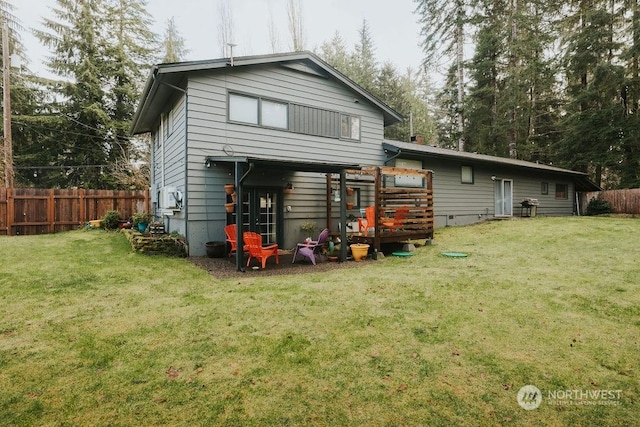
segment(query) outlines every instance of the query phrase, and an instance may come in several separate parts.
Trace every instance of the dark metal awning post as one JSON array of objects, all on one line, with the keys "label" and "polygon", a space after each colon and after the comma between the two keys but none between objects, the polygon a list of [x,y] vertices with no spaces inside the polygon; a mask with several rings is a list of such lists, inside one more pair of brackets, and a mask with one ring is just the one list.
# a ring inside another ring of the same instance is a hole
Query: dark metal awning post
[{"label": "dark metal awning post", "polygon": [[347,242],[346,219],[346,172],[344,168],[340,172],[340,238],[341,242],[340,249],[340,261],[343,262],[346,260],[347,252]]},{"label": "dark metal awning post", "polygon": [[242,217],[243,216],[242,209],[243,206],[242,201],[243,196],[241,179],[243,170],[241,162],[235,161],[235,173],[236,203],[235,209],[236,215],[236,265],[237,271],[245,272],[244,265],[244,261]]}]

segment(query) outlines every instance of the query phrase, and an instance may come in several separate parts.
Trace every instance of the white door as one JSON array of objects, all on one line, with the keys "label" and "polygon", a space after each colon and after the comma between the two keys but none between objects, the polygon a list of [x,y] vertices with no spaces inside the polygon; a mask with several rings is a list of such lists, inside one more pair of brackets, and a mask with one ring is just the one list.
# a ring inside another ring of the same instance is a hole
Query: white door
[{"label": "white door", "polygon": [[513,193],[512,189],[513,185],[512,180],[506,179],[499,179],[495,181],[494,189],[495,203],[495,216],[512,216],[513,204]]}]

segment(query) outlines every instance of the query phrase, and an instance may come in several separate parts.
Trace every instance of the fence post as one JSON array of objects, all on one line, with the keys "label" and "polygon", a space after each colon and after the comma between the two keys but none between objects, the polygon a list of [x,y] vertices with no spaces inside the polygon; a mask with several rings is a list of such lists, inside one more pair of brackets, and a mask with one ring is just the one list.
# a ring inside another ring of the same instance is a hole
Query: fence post
[{"label": "fence post", "polygon": [[50,188],[49,193],[48,204],[47,209],[47,213],[49,225],[49,232],[54,234],[55,230],[55,190]]},{"label": "fence post", "polygon": [[90,221],[86,217],[86,210],[85,189],[79,189],[79,206],[80,210],[79,217],[79,225],[81,226],[87,222]]},{"label": "fence post", "polygon": [[147,187],[144,192],[145,210],[147,212],[151,212],[151,204],[150,195],[150,191]]},{"label": "fence post", "polygon": [[13,221],[15,214],[15,208],[14,204],[15,202],[13,193],[14,189],[12,188],[6,188],[7,206],[7,235],[13,235],[12,231]]}]

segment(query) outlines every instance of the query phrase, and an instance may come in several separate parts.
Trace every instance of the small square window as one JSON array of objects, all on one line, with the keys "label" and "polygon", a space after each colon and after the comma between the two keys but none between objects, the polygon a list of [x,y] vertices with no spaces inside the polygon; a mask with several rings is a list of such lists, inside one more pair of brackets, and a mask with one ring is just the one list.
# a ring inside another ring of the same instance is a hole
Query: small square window
[{"label": "small square window", "polygon": [[568,185],[566,184],[556,184],[555,194],[555,198],[558,199],[568,199]]},{"label": "small square window", "polygon": [[547,195],[548,193],[548,183],[546,182],[542,182],[541,185],[541,194],[543,195]]},{"label": "small square window", "polygon": [[461,169],[461,183],[466,184],[472,184],[474,183],[474,179],[473,168],[472,166],[462,166]]}]

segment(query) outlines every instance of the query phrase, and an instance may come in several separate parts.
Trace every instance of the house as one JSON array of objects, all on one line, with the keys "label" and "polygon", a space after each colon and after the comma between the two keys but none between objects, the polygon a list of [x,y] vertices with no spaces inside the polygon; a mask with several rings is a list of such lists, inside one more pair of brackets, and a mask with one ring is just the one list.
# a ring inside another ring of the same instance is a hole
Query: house
[{"label": "house", "polygon": [[[344,239],[347,226],[347,205],[358,216],[364,207],[381,201],[377,191],[386,186],[410,189],[421,189],[413,207],[418,216],[408,220],[413,226],[420,224],[419,235],[432,234],[434,201],[439,225],[461,224],[496,215],[512,215],[519,198],[539,196],[541,214],[558,215],[571,214],[575,192],[588,187],[584,174],[530,163],[462,153],[414,144],[384,140],[384,127],[404,120],[399,114],[312,53],[290,53],[155,65],[150,75],[132,123],[132,134],[150,133],[152,138],[151,157],[151,191],[155,217],[163,218],[167,229],[186,236],[190,256],[204,255],[206,242],[224,240],[224,226],[231,223],[242,225],[236,232],[239,241],[242,227],[260,230],[265,243],[278,243],[281,248],[291,248],[305,236],[300,226],[312,220],[321,228],[327,225]],[[389,178],[373,187],[361,180],[351,206],[346,204],[346,186],[350,179],[357,178],[364,166],[384,166]],[[435,170],[432,193],[430,172],[424,170]],[[412,190],[402,191],[403,195],[412,198]],[[238,269],[242,262],[240,253],[237,257]],[[227,195],[225,185],[233,189]],[[414,174],[409,169],[423,170]]]},{"label": "house", "polygon": [[[283,248],[292,247],[303,237],[300,225],[311,220],[322,226],[326,209],[327,174],[344,175],[345,170],[357,169],[362,165],[380,165],[384,126],[402,121],[400,115],[310,52],[291,53],[156,65],[152,70],[133,120],[132,134],[151,132],[152,138],[152,201],[156,216],[164,218],[166,227],[187,237],[190,255],[205,254],[205,242],[224,239],[223,228],[227,223],[236,222],[260,229],[266,243],[277,243]],[[232,202],[223,190],[225,184],[233,184],[236,190],[236,213],[226,213],[225,204]],[[363,204],[368,195],[361,194]],[[344,193],[344,178],[340,184]]]},{"label": "house", "polygon": [[435,221],[435,226],[465,225],[489,218],[530,215],[530,211],[523,207],[523,201],[537,200],[536,210],[538,215],[557,216],[580,214],[578,198],[582,192],[598,191],[599,187],[590,181],[587,174],[547,165],[519,160],[459,151],[419,144],[394,141],[383,141],[382,146],[387,156],[386,164],[393,163],[399,167],[424,169],[430,169],[434,171],[433,182]]}]

